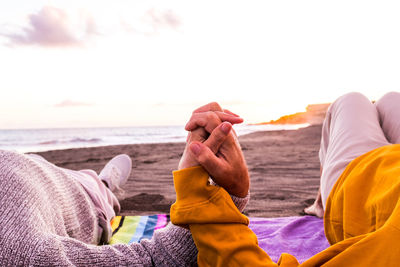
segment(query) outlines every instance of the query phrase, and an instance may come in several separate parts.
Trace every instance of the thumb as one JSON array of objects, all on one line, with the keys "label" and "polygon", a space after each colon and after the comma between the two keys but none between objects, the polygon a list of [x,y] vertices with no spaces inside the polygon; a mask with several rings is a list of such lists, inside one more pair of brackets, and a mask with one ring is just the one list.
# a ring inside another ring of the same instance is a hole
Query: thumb
[{"label": "thumb", "polygon": [[193,155],[196,161],[208,172],[210,176],[218,176],[219,172],[221,171],[223,167],[223,163],[221,159],[217,157],[213,151],[208,147],[202,143],[200,142],[193,142],[189,145],[190,151]]},{"label": "thumb", "polygon": [[223,143],[229,134],[232,128],[232,125],[228,122],[222,122],[218,127],[213,130],[208,138],[203,144],[210,148],[213,153],[216,154],[219,150],[220,147]]}]

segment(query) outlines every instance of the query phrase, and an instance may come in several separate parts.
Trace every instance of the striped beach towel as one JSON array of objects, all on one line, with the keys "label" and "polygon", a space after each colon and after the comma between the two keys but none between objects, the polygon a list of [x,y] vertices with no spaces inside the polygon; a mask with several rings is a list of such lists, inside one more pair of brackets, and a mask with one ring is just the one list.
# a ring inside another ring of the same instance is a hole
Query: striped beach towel
[{"label": "striped beach towel", "polygon": [[110,244],[130,244],[135,242],[139,242],[143,239],[151,239],[155,230],[160,229],[166,226],[169,221],[169,215],[163,214],[158,215],[142,216],[117,216],[112,220],[111,225],[113,231],[113,235],[109,243]]}]

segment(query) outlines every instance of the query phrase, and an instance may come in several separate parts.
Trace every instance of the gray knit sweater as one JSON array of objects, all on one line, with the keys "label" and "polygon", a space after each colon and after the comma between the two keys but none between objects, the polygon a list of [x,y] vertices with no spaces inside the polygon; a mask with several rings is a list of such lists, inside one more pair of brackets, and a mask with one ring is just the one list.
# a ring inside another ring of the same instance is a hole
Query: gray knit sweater
[{"label": "gray knit sweater", "polygon": [[[0,266],[131,266],[191,266],[196,265],[197,251],[189,231],[179,227],[169,224],[166,228],[156,231],[152,239],[128,245],[123,244],[99,246],[95,244],[99,228],[98,217],[90,198],[80,184],[63,170],[48,162],[36,160],[26,155],[0,150]],[[239,209],[243,210],[249,198],[232,198]]]}]

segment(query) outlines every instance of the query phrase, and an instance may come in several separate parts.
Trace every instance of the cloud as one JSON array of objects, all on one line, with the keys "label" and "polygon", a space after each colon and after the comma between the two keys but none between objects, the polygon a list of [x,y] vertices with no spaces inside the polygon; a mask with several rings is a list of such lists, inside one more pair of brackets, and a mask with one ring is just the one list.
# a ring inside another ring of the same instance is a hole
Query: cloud
[{"label": "cloud", "polygon": [[141,34],[148,35],[153,35],[158,33],[162,30],[167,29],[178,30],[182,23],[180,18],[171,10],[163,10],[152,8],[146,11],[141,20],[136,22],[134,26],[124,20],[121,20],[121,25],[124,30],[128,32]]},{"label": "cloud", "polygon": [[153,8],[147,11],[146,15],[149,19],[151,24],[155,27],[158,28],[165,27],[175,29],[177,29],[181,24],[180,18],[171,10],[163,10],[161,11]]},{"label": "cloud", "polygon": [[56,107],[70,107],[87,106],[93,106],[93,104],[81,102],[70,100],[65,100],[59,103],[54,105]]},{"label": "cloud", "polygon": [[[9,25],[5,28],[0,29],[0,37],[5,37],[10,42],[6,45],[13,46],[20,46],[35,45],[45,47],[84,47],[92,37],[100,35],[99,28],[94,18],[86,12],[80,11],[73,13],[68,13],[62,9],[50,6],[45,6],[37,12],[27,15],[27,24],[23,26],[15,25]],[[182,23],[180,18],[172,10],[166,9],[152,8],[143,12],[139,18],[134,16],[128,19],[129,23],[125,20],[121,19],[120,26],[126,32],[146,35],[150,36],[155,35],[164,30],[178,30]]]},{"label": "cloud", "polygon": [[28,18],[29,26],[19,28],[20,33],[0,33],[1,36],[8,38],[12,45],[36,45],[49,47],[72,46],[83,46],[90,36],[97,34],[97,27],[93,18],[88,15],[81,16],[81,20],[78,24],[76,28],[74,28],[69,16],[64,10],[49,6],[44,6],[38,13],[29,15]]}]

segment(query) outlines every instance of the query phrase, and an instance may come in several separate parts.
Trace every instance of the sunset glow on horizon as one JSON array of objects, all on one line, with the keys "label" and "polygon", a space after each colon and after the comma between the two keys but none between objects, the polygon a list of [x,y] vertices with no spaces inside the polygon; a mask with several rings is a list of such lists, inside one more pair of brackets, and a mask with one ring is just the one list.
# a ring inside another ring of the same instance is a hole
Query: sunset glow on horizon
[{"label": "sunset glow on horizon", "polygon": [[192,110],[213,100],[242,116],[246,123],[264,122],[289,114],[304,111],[308,104],[329,103],[346,92],[359,91],[374,101],[388,91],[400,91],[400,16],[400,5],[395,1],[337,1],[329,3],[318,1],[114,1],[39,1],[18,0],[0,4],[0,87],[2,94],[0,101],[0,129],[17,128],[88,127],[153,125],[183,125],[189,118]]}]

